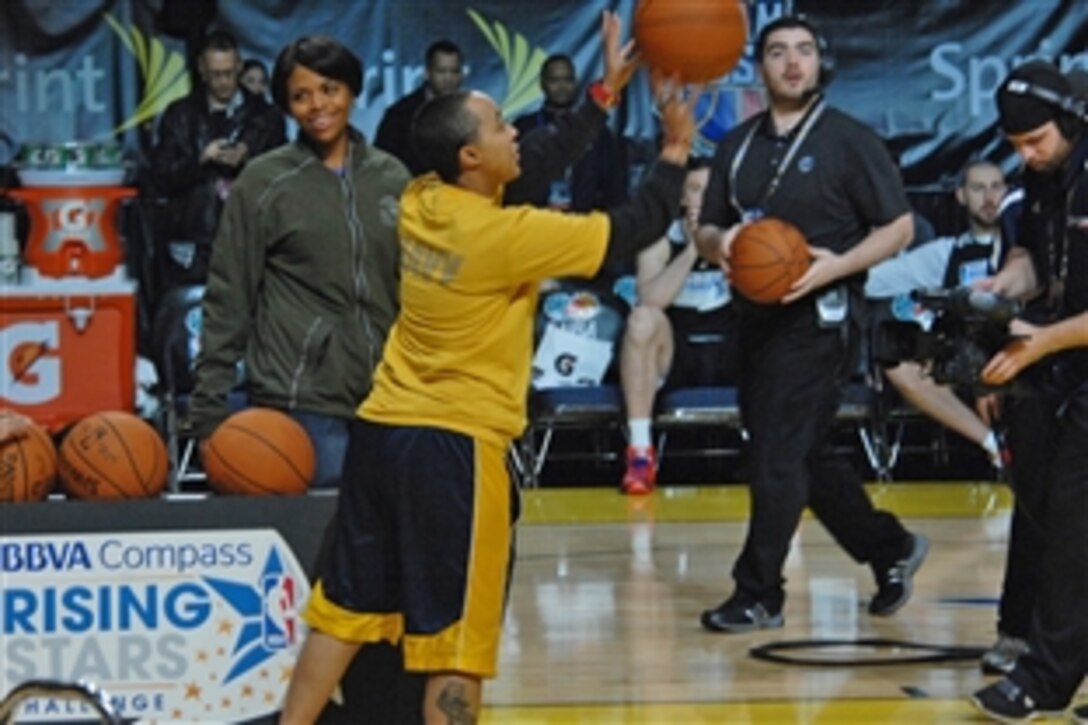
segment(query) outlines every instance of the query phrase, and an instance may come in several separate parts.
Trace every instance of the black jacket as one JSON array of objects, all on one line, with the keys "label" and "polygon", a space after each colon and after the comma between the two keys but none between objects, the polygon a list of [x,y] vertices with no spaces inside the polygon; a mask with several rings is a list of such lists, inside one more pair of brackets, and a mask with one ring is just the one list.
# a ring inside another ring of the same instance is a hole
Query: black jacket
[{"label": "black jacket", "polygon": [[[628,180],[627,167],[620,142],[607,126],[602,126],[590,146],[569,170],[570,210],[580,212],[608,209],[619,205],[626,201]],[[548,109],[542,109],[522,116],[513,122],[523,139],[533,130],[555,124],[558,114]],[[547,206],[549,201],[548,189],[544,189],[529,202],[537,206]]]},{"label": "black jacket", "polygon": [[241,89],[231,111],[211,113],[204,88],[198,86],[193,92],[169,106],[160,120],[156,142],[151,159],[151,192],[167,199],[166,218],[159,228],[166,241],[196,241],[201,272],[205,268],[227,190],[241,170],[213,163],[200,164],[200,154],[216,138],[234,138],[248,146],[250,160],[286,141],[284,118],[280,112],[263,99]]},{"label": "black jacket", "polygon": [[374,146],[393,155],[403,162],[413,176],[429,171],[419,159],[411,143],[411,127],[415,113],[427,100],[426,87],[423,86],[398,101],[388,108],[379,124],[374,141]]}]

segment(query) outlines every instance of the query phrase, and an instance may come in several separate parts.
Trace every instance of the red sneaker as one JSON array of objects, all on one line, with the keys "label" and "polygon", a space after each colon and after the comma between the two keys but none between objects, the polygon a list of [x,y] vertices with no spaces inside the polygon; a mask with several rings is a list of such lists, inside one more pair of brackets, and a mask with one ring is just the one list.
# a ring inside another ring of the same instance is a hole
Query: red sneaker
[{"label": "red sneaker", "polygon": [[626,454],[627,466],[621,485],[622,492],[629,495],[646,495],[652,493],[656,482],[657,467],[656,451],[652,446],[648,448],[636,448],[632,446],[628,446]]}]

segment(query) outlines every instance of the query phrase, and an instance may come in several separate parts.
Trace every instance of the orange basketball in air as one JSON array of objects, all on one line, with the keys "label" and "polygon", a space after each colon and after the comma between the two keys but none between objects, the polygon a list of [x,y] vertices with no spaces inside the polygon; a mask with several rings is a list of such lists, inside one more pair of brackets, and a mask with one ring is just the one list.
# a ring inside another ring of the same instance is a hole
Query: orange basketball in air
[{"label": "orange basketball in air", "polygon": [[58,463],[62,487],[69,496],[82,499],[123,499],[156,497],[165,490],[169,469],[167,450],[161,436],[150,424],[133,414],[120,411],[94,413],[82,419],[71,428],[62,441]]},{"label": "orange basketball in air", "polygon": [[744,53],[748,30],[748,22],[744,4],[739,0],[641,0],[635,12],[633,32],[639,50],[648,65],[669,75],[677,74],[684,83],[702,83],[718,79],[731,71]]},{"label": "orange basketball in air", "polygon": [[46,431],[24,415],[6,409],[0,411],[0,504],[44,500],[54,488],[57,469],[56,452],[52,439]]},{"label": "orange basketball in air", "polygon": [[220,424],[208,439],[202,451],[204,467],[210,486],[219,493],[253,495],[286,494],[291,495],[305,493],[314,476],[316,464],[314,448],[304,428],[290,416],[276,409],[254,407],[237,412]]},{"label": "orange basketball in air", "polygon": [[791,224],[780,219],[767,217],[741,227],[732,245],[729,258],[730,282],[734,289],[749,300],[760,303],[775,303],[785,296],[792,284],[806,272],[811,260],[807,241],[799,230]]}]

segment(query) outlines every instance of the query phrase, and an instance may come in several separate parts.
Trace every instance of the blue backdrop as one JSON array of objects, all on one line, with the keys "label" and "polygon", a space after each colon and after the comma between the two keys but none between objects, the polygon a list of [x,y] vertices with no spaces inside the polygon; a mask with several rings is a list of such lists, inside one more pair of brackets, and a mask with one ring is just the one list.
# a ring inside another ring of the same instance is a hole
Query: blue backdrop
[{"label": "blue backdrop", "polygon": [[[9,162],[21,142],[120,137],[134,153],[167,103],[187,91],[185,28],[218,11],[213,22],[238,36],[245,56],[270,62],[283,44],[304,33],[326,33],[337,37],[364,58],[367,79],[352,120],[363,132],[371,135],[385,106],[419,85],[425,46],[439,37],[451,38],[465,50],[468,85],[489,92],[514,116],[540,103],[536,76],[540,61],[553,51],[572,54],[583,79],[600,73],[599,14],[605,6],[618,11],[629,24],[637,0],[309,0],[4,0],[0,5],[0,163]],[[747,3],[751,36],[768,21],[788,11],[803,12],[823,29],[839,70],[829,92],[831,101],[872,125],[899,155],[907,181],[914,187],[944,187],[970,155],[985,154],[1013,164],[996,131],[992,92],[1008,68],[1025,57],[1040,56],[1055,60],[1065,69],[1088,66],[1088,3],[1084,0],[1021,0],[1017,2],[981,2],[977,0],[915,0],[909,3],[871,0],[752,0]],[[705,144],[710,145],[738,120],[762,105],[749,48],[735,71],[712,86],[700,104]],[[635,81],[614,121],[622,133],[633,139],[652,139],[656,123],[645,82]]]}]

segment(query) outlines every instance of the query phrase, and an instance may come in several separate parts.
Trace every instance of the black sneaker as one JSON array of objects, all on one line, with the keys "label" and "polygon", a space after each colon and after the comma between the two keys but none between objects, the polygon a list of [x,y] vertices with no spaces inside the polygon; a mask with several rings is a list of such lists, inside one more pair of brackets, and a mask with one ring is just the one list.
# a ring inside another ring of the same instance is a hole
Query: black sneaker
[{"label": "black sneaker", "polygon": [[1017,684],[1007,677],[975,692],[971,698],[972,704],[982,713],[999,722],[1024,722],[1048,716],[1060,716],[1064,709],[1060,706],[1048,707],[1040,705]]},{"label": "black sneaker", "polygon": [[722,603],[718,608],[704,611],[701,617],[702,626],[711,631],[727,633],[739,633],[755,631],[761,629],[781,628],[784,623],[784,618],[780,610],[772,612],[763,603],[746,601],[734,596]]},{"label": "black sneaker", "polygon": [[912,593],[912,578],[923,562],[928,552],[929,544],[928,538],[920,534],[911,534],[911,542],[910,549],[906,556],[887,568],[875,572],[878,590],[869,603],[868,612],[873,615],[882,616],[892,615],[906,604]]}]

